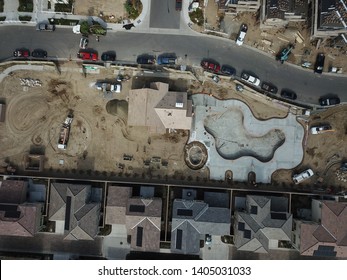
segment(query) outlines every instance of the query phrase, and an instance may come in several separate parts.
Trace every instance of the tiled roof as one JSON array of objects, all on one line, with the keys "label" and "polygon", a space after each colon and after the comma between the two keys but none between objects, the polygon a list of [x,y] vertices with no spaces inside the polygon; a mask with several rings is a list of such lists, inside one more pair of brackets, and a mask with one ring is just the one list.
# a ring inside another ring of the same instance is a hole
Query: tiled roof
[{"label": "tiled roof", "polygon": [[98,203],[93,203],[89,201],[91,192],[91,185],[85,185],[62,183],[52,183],[51,185],[49,211],[49,219],[53,221],[65,221],[65,238],[71,240],[91,240],[95,238],[98,232],[100,215],[100,209],[101,205]]},{"label": "tiled roof", "polygon": [[[252,195],[250,196],[246,196],[246,212],[235,212],[234,235],[235,246],[240,250],[257,251],[268,251],[270,246],[270,240],[291,240],[292,218],[291,214],[284,212],[275,212],[270,210],[279,208],[277,207],[271,207],[272,197],[258,196]],[[289,203],[287,199],[279,200],[286,204]],[[252,207],[254,207],[254,211],[252,213]],[[240,223],[244,225],[241,228]],[[259,240],[256,243],[254,239]],[[260,243],[262,247],[258,247]]]},{"label": "tiled roof", "polygon": [[300,235],[301,233],[300,253],[304,255],[313,255],[314,253],[320,245],[328,246],[332,246],[339,257],[347,257],[347,204],[334,201],[322,201],[320,209],[321,213],[321,219],[320,224],[311,224],[305,223],[301,224]]},{"label": "tiled roof", "polygon": [[5,180],[0,182],[0,203],[19,204],[25,202],[27,193],[28,183],[24,181],[12,180]]}]

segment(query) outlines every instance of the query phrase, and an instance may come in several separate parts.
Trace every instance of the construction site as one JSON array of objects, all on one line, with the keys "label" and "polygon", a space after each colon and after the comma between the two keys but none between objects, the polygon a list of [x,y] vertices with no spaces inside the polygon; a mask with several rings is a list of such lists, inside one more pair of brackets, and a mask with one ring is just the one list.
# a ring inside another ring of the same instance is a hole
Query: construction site
[{"label": "construction site", "polygon": [[[4,121],[0,123],[1,141],[2,148],[0,153],[2,174],[8,174],[73,178],[117,180],[131,180],[204,184],[233,184],[239,181],[248,183],[247,174],[241,179],[226,170],[218,177],[212,176],[210,169],[213,165],[202,138],[196,138],[197,134],[181,125],[181,129],[165,129],[159,121],[143,123],[145,117],[129,118],[140,114],[145,104],[139,100],[134,103],[133,99],[137,89],[152,86],[151,82],[162,82],[161,86],[167,84],[169,92],[187,92],[186,97],[176,102],[176,107],[185,108],[195,94],[204,94],[210,98],[214,97],[220,100],[239,101],[247,107],[255,118],[261,121],[287,118],[289,114],[296,118],[298,128],[304,131],[302,145],[302,157],[294,159],[298,163],[288,169],[281,168],[268,175],[274,189],[287,186],[303,190],[318,189],[329,192],[333,185],[336,190],[346,188],[346,172],[339,171],[341,163],[346,160],[347,148],[341,144],[347,141],[346,106],[339,106],[327,110],[314,112],[310,116],[304,115],[304,111],[282,102],[263,96],[246,87],[241,94],[235,88],[235,80],[223,79],[217,84],[201,69],[196,69],[197,77],[190,73],[167,69],[165,76],[146,78],[141,70],[134,68],[113,68],[95,67],[87,71],[82,70],[80,63],[68,62],[61,65],[61,73],[51,64],[44,65],[44,71],[20,70],[12,72],[0,83],[1,103],[6,105]],[[115,80],[118,75],[126,76],[130,79],[121,82],[122,90],[118,93],[109,93],[98,90],[95,85],[98,80]],[[315,172],[314,177],[298,186],[293,184],[292,175],[310,167]],[[311,135],[308,128],[321,123],[328,123],[332,127],[331,131],[316,135]],[[283,144],[283,133],[273,130],[279,138],[275,141],[282,150]],[[165,104],[159,102],[156,111],[159,116],[167,111]],[[234,161],[227,152],[223,161]],[[267,160],[272,158],[274,150],[269,155],[266,151]],[[168,102],[169,94],[160,102]],[[197,142],[191,142],[193,132]],[[160,86],[151,90],[161,91]],[[150,98],[150,90],[145,90]],[[245,157],[241,152],[237,157]],[[212,122],[209,129],[214,129]],[[301,150],[301,143],[297,149]]]}]

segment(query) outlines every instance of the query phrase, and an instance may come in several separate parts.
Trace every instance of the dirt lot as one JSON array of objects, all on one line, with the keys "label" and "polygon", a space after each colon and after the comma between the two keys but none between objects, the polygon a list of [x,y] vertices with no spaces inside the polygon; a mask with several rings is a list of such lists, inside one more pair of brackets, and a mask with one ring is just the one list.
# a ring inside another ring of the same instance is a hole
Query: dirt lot
[{"label": "dirt lot", "polygon": [[[101,70],[100,75],[89,74],[84,78],[82,74],[76,71],[81,69],[70,61],[71,72],[64,72],[60,75],[54,72],[36,72],[18,71],[5,78],[0,85],[1,98],[7,105],[6,122],[0,124],[1,138],[0,160],[9,162],[23,171],[25,155],[31,152],[45,155],[44,170],[43,174],[51,174],[62,173],[69,177],[75,173],[93,175],[105,172],[111,173],[116,176],[142,176],[147,178],[154,176],[164,178],[165,175],[174,176],[189,176],[190,172],[183,161],[183,148],[188,138],[188,133],[183,131],[164,135],[150,134],[146,128],[127,126],[127,104],[126,100],[132,81],[123,82],[122,92],[113,99],[104,99],[103,94],[91,86],[97,79],[114,78],[114,70]],[[68,147],[65,151],[57,149],[57,143],[61,126],[69,111],[73,110],[74,118],[72,124]],[[31,87],[23,87],[20,83],[20,78],[38,79],[43,86]],[[151,161],[152,157],[161,157],[162,162]],[[122,159],[125,154],[132,157],[131,161]],[[144,160],[150,160],[149,166],[144,167]],[[165,168],[163,162],[169,163]],[[206,176],[200,171],[201,177]]]},{"label": "dirt lot", "polygon": [[[345,120],[347,119],[347,106],[343,105],[315,114],[310,117],[309,122],[304,125],[308,128],[314,126],[324,124],[330,124],[332,127],[332,131],[317,135],[312,135],[311,133],[307,133],[307,137],[304,142],[304,148],[305,152],[303,161],[300,167],[296,168],[294,172],[300,172],[308,168],[311,168],[315,174],[312,178],[304,182],[297,186],[298,190],[313,190],[330,193],[334,191],[347,190],[347,183],[340,180],[336,174],[340,167],[342,162],[347,161],[347,147],[345,144],[347,140],[347,125]],[[291,176],[293,171],[286,171],[282,170],[274,173],[273,178],[275,182],[281,182],[291,184]],[[347,179],[347,173],[343,176]]]},{"label": "dirt lot", "polygon": [[[78,15],[93,16],[98,16],[102,18],[107,22],[121,22],[126,16],[126,12],[124,6],[125,0],[105,0],[101,1],[97,0],[75,0],[74,8],[74,14]],[[101,12],[102,16],[99,16]]]}]

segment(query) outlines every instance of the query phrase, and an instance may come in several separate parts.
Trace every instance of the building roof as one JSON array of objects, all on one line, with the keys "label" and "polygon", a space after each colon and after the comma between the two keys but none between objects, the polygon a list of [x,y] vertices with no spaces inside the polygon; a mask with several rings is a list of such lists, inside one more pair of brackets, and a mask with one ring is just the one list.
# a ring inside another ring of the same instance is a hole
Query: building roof
[{"label": "building roof", "polygon": [[129,94],[128,126],[147,126],[153,132],[163,133],[167,128],[178,129],[190,129],[191,123],[192,104],[191,100],[187,100],[187,92],[170,92],[169,89],[168,84],[158,82],[151,84],[150,88],[131,90]]},{"label": "building roof", "polygon": [[250,195],[246,197],[246,203],[245,211],[241,212],[237,211],[235,212],[234,237],[235,246],[240,250],[244,250],[256,252],[266,252],[278,241],[282,240],[291,241],[292,215],[286,212],[279,212],[273,210],[287,209],[287,206],[282,207],[276,204],[271,206],[273,200],[277,202],[281,201],[286,205],[288,205],[288,200],[280,198]]},{"label": "building roof", "polygon": [[26,200],[28,188],[28,184],[26,181],[10,180],[3,180],[5,181],[0,181],[0,203],[19,204],[25,202]]},{"label": "building roof", "polygon": [[127,203],[126,212],[126,225],[127,231],[131,236],[131,248],[135,250],[146,251],[159,251],[160,245],[161,218],[162,210],[162,198],[148,198],[134,197],[128,199]]},{"label": "building roof", "polygon": [[[325,256],[332,256],[332,254],[338,257],[347,257],[347,203],[332,201],[321,201],[321,206],[318,211],[321,211],[321,219],[320,223],[302,223],[300,231],[301,236],[300,253],[303,255],[318,256],[316,255]],[[330,246],[331,251],[327,250],[323,246]]]},{"label": "building roof", "polygon": [[[204,234],[219,235],[230,234],[230,224],[231,218],[230,213],[230,209],[219,207],[211,207],[206,203],[202,201],[175,199],[173,204],[171,250],[175,252],[180,252],[186,254],[194,254],[199,253],[200,244],[199,246],[200,239]],[[177,241],[179,246],[177,246]]]},{"label": "building roof", "polygon": [[38,231],[40,226],[41,210],[41,204],[37,203],[31,204],[22,204],[18,205],[0,204],[0,235],[18,236],[27,237],[32,237]]},{"label": "building roof", "polygon": [[324,30],[339,29],[346,29],[347,23],[347,0],[318,0],[318,29]]},{"label": "building roof", "polygon": [[308,3],[302,0],[267,0],[266,3],[266,17],[268,18],[272,18],[285,19],[285,17],[286,13],[304,17],[306,17],[308,9]]},{"label": "building roof", "polygon": [[108,188],[106,208],[106,214],[105,223],[108,224],[125,224],[126,210],[127,203],[129,198],[130,198],[132,192],[132,188],[130,187],[109,186]]},{"label": "building roof", "polygon": [[91,189],[91,185],[85,185],[62,183],[52,183],[51,185],[49,211],[49,219],[52,221],[64,221],[65,239],[74,240],[93,240],[96,236],[98,232],[100,213],[100,204],[96,203],[90,202]]}]

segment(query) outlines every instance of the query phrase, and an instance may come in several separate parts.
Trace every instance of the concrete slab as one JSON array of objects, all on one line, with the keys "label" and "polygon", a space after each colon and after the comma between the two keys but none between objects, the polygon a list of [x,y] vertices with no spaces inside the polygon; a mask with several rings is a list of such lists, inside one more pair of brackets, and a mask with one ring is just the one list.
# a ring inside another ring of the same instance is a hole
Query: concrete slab
[{"label": "concrete slab", "polygon": [[226,244],[221,241],[221,237],[219,236],[212,236],[212,240],[211,244],[207,245],[205,244],[200,253],[200,257],[205,260],[225,260],[229,259],[229,245]]},{"label": "concrete slab", "polygon": [[263,121],[255,118],[247,105],[241,101],[235,100],[218,100],[210,96],[202,94],[192,96],[195,113],[189,142],[195,141],[199,141],[205,145],[208,151],[208,160],[206,165],[210,170],[210,178],[216,180],[225,180],[225,171],[230,170],[233,172],[233,181],[248,181],[248,173],[252,171],[256,173],[256,181],[263,183],[270,183],[272,173],[278,169],[291,169],[298,165],[302,160],[303,156],[303,150],[302,143],[304,136],[304,128],[297,122],[296,116],[289,114],[285,119],[271,119]]}]

